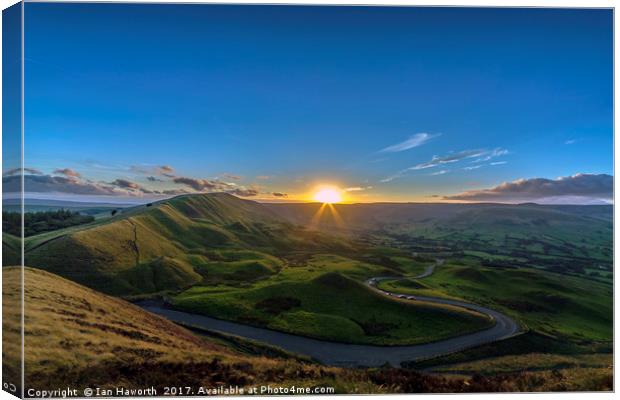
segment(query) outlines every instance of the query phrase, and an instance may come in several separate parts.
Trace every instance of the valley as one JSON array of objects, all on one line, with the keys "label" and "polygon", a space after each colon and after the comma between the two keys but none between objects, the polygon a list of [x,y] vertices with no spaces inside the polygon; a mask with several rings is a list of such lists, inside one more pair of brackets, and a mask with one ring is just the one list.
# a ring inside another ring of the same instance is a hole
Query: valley
[{"label": "valley", "polygon": [[[204,332],[210,344],[214,335],[238,335],[329,365],[375,367],[388,363],[394,367],[451,375],[472,377],[482,371],[488,379],[507,373],[520,375],[524,371],[506,370],[506,362],[527,363],[527,371],[575,370],[584,367],[604,383],[605,368],[611,361],[613,278],[611,251],[611,207],[474,204],[336,204],[317,221],[318,204],[263,204],[220,193],[182,196],[125,209],[90,223],[30,236],[25,239],[25,263],[110,296],[130,301],[199,333]],[[514,345],[521,337],[549,343],[545,346],[532,346],[531,352]],[[7,253],[18,247],[20,240],[4,233],[3,247]],[[221,340],[222,354],[232,351],[230,339]],[[433,366],[431,360],[445,360]]]}]

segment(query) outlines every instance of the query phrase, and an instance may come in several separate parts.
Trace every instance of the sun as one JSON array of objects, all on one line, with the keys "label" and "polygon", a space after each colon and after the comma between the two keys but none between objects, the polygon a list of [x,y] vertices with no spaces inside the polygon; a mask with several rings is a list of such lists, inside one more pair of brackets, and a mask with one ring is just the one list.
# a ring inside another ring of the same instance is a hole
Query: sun
[{"label": "sun", "polygon": [[314,194],[314,200],[320,202],[329,204],[341,202],[342,198],[341,191],[337,188],[329,187],[325,187],[327,188],[322,188]]}]

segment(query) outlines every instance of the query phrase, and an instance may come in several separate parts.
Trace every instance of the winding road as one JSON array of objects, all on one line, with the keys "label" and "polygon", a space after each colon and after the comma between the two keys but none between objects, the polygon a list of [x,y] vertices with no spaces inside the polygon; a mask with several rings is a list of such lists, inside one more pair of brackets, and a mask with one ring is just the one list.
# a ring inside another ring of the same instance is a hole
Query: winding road
[{"label": "winding road", "polygon": [[[172,321],[205,329],[234,335],[270,344],[292,352],[306,355],[318,360],[325,364],[340,366],[380,366],[388,363],[394,366],[400,366],[402,362],[427,359],[508,338],[519,333],[519,326],[513,319],[499,312],[483,306],[456,300],[435,297],[417,296],[391,292],[380,289],[376,286],[380,281],[390,279],[403,279],[403,277],[377,277],[366,280],[366,285],[386,296],[416,301],[455,306],[485,314],[495,321],[494,326],[484,330],[430,343],[405,346],[382,346],[349,344],[325,341],[242,324],[170,309],[161,304],[149,302],[137,303],[144,309],[164,317]],[[409,278],[420,279],[431,275],[436,266],[443,264],[443,260],[437,260],[435,264],[427,267],[423,274]]]}]

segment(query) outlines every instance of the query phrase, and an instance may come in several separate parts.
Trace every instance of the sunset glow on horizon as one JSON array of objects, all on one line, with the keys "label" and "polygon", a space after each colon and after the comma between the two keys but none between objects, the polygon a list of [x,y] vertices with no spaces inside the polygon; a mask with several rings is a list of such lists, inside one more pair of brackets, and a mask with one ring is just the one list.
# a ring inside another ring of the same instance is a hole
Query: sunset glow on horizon
[{"label": "sunset glow on horizon", "polygon": [[341,190],[337,188],[333,187],[323,187],[314,194],[313,199],[322,203],[332,204],[342,202],[342,197]]}]

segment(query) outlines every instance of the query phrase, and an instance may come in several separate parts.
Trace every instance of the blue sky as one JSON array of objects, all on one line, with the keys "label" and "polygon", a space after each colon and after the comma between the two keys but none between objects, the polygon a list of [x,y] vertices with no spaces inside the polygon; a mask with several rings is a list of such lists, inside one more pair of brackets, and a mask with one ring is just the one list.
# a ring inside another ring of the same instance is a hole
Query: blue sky
[{"label": "blue sky", "polygon": [[[26,101],[26,166],[38,170],[31,191],[67,197],[110,196],[150,198],[184,192],[225,190],[263,200],[308,200],[319,185],[339,186],[348,201],[434,201],[466,192],[491,190],[503,182],[544,178],[557,186],[558,178],[613,175],[612,11],[608,10],[311,7],[79,4],[26,4]],[[565,188],[543,196],[603,197],[598,186],[593,194]]]}]

